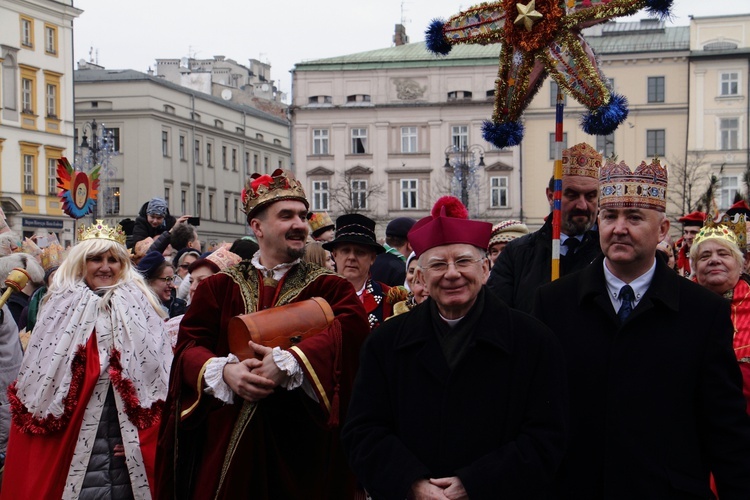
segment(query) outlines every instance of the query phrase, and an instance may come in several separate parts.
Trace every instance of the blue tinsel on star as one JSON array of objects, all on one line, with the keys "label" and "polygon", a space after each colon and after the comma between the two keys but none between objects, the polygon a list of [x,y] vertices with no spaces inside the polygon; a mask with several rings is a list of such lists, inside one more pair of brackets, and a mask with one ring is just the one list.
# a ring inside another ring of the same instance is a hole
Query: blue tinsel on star
[{"label": "blue tinsel on star", "polygon": [[524,125],[520,122],[494,123],[490,121],[484,121],[482,128],[483,137],[489,142],[501,149],[504,148],[517,145],[522,141],[524,133]]},{"label": "blue tinsel on star", "polygon": [[627,117],[629,112],[627,98],[618,94],[612,93],[611,98],[609,103],[596,109],[586,114],[581,117],[581,127],[587,134],[594,135],[607,135],[613,132]]},{"label": "blue tinsel on star", "polygon": [[646,10],[649,14],[662,20],[667,19],[671,17],[671,12],[670,10],[673,4],[673,0],[647,0],[646,5]]},{"label": "blue tinsel on star", "polygon": [[450,52],[452,47],[448,42],[443,33],[444,20],[439,19],[434,19],[430,24],[425,33],[426,35],[426,46],[428,50],[436,54],[442,55],[446,55]]}]

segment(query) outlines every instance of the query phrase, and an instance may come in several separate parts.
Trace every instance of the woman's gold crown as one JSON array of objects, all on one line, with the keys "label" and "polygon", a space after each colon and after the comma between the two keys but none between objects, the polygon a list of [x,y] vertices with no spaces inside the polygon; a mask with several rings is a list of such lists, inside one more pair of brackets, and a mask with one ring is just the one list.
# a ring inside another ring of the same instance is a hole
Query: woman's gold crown
[{"label": "woman's gold crown", "polygon": [[90,239],[107,239],[124,245],[126,241],[126,236],[120,225],[116,224],[113,228],[107,225],[101,219],[97,219],[95,223],[88,227],[83,225],[78,228],[78,242]]}]

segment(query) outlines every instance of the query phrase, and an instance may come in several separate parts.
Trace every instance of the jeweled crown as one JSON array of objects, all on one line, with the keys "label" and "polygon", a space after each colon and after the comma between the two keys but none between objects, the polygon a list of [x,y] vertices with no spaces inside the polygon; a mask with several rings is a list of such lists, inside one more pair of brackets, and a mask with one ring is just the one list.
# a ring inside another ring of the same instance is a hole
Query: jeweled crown
[{"label": "jeweled crown", "polygon": [[649,165],[644,161],[633,171],[622,161],[618,163],[609,158],[600,171],[599,179],[600,195],[599,208],[642,208],[651,209],[662,212],[666,212],[666,197],[668,181],[667,169],[661,165],[658,158],[654,158]]},{"label": "jeweled crown", "polygon": [[248,217],[251,217],[255,211],[268,203],[286,199],[294,200],[298,200],[309,206],[301,183],[295,178],[291,172],[281,169],[277,169],[271,175],[255,173],[251,176],[241,194],[244,210]]},{"label": "jeweled crown", "polygon": [[721,239],[737,245],[744,254],[747,248],[746,220],[744,214],[739,214],[736,220],[732,220],[730,216],[724,215],[719,222],[714,222],[710,216],[705,219],[704,224],[694,240],[693,245],[697,247],[702,242],[711,239]]},{"label": "jeweled crown", "polygon": [[77,234],[79,242],[91,239],[107,239],[125,245],[126,239],[126,235],[119,224],[111,227],[104,223],[102,219],[97,219],[95,223],[88,227],[83,225],[78,228]]},{"label": "jeweled crown", "polygon": [[330,216],[327,212],[315,212],[308,215],[308,221],[310,228],[311,232],[314,233],[319,230],[328,227],[333,227],[335,226]]},{"label": "jeweled crown", "polygon": [[602,167],[602,155],[586,143],[580,143],[562,151],[562,156],[563,176],[571,175],[591,177],[598,180],[601,165]]}]

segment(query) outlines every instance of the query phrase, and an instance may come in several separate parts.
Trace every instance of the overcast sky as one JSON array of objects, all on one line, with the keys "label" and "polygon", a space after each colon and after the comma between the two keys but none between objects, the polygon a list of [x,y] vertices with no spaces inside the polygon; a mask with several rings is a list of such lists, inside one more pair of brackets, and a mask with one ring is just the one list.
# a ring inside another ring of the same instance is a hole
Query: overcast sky
[{"label": "overcast sky", "polygon": [[[290,71],[297,62],[362,52],[391,46],[395,25],[403,20],[411,43],[424,40],[424,29],[434,17],[446,18],[479,2],[460,2],[449,0],[382,0],[374,1],[352,0],[273,0],[268,2],[228,0],[129,0],[125,3],[108,0],[74,0],[74,5],[84,11],[74,23],[74,60],[91,59],[109,69],[132,69],[143,71],[154,67],[156,58],[208,57],[223,55],[245,65],[250,57],[272,63],[271,76],[281,91],[289,93],[291,85]],[[750,7],[743,9],[738,1],[688,0],[675,0],[673,25],[688,25],[689,15],[702,16],[749,13]]]}]

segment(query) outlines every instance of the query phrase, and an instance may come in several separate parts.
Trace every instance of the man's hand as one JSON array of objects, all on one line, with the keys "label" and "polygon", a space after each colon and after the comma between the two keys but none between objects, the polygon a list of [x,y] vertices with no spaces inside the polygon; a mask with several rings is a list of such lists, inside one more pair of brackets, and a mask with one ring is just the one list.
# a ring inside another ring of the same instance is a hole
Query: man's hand
[{"label": "man's hand", "polygon": [[254,369],[258,368],[262,365],[261,361],[253,358],[249,358],[239,363],[227,363],[223,370],[223,379],[234,393],[246,400],[252,402],[256,402],[270,395],[273,391],[276,384],[271,380],[253,372]]},{"label": "man's hand", "polygon": [[412,484],[409,499],[418,500],[446,500],[450,498],[445,495],[444,489],[431,483],[433,479],[429,480],[423,479]]},{"label": "man's hand", "polygon": [[249,340],[248,345],[255,351],[256,355],[262,356],[261,365],[257,368],[253,369],[253,373],[273,381],[275,386],[287,380],[288,376],[284,371],[280,370],[274,361],[272,353],[273,349],[253,342]]},{"label": "man's hand", "polygon": [[[183,215],[176,219],[176,220],[175,224],[172,229],[178,225],[179,224],[186,223],[189,217],[192,217],[189,215]],[[170,231],[171,233],[171,228]]]},{"label": "man's hand", "polygon": [[438,478],[430,479],[429,482],[433,485],[442,488],[445,496],[452,500],[468,500],[468,496],[460,479],[454,476],[455,477]]}]

